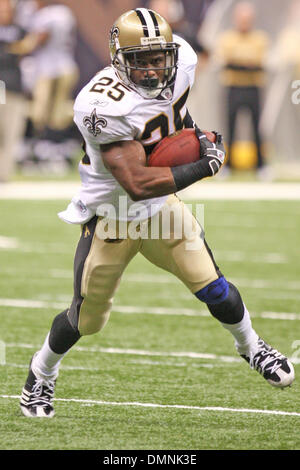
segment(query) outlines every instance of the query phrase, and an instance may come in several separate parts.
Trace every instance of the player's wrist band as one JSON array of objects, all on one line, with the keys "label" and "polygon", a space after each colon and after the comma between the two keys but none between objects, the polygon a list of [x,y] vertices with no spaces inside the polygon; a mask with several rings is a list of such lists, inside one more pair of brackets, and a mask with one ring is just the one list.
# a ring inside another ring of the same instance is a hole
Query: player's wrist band
[{"label": "player's wrist band", "polygon": [[204,158],[195,162],[186,164],[174,167],[171,167],[171,169],[176,187],[176,190],[179,191],[200,180],[206,177],[212,176],[212,172],[211,168],[209,164],[209,158]]}]

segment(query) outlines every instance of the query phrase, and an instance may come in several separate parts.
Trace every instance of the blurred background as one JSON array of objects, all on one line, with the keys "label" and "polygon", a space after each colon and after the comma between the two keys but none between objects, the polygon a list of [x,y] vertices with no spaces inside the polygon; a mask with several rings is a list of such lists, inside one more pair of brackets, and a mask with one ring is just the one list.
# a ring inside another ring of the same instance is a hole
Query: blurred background
[{"label": "blurred background", "polygon": [[96,72],[110,63],[108,44],[109,31],[115,19],[125,11],[138,7],[149,7],[159,12],[169,21],[174,31],[187,39],[197,52],[199,59],[196,80],[188,102],[189,111],[200,128],[223,132],[228,152],[228,162],[220,174],[219,179],[300,180],[300,160],[299,155],[300,131],[300,0],[266,0],[241,1],[237,0],[87,0],[83,2],[39,0],[0,0],[0,79],[6,86],[5,105],[3,98],[3,85],[0,103],[0,183],[35,175],[75,176],[81,153],[81,139],[72,121],[72,108],[74,97]]}]

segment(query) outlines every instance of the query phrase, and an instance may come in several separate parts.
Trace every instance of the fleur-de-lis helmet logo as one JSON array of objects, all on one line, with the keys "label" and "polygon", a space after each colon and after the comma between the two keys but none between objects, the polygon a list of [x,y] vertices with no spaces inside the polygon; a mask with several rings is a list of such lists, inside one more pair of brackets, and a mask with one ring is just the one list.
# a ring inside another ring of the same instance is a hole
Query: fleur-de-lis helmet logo
[{"label": "fleur-de-lis helmet logo", "polygon": [[118,38],[120,34],[120,31],[118,27],[117,26],[113,26],[110,31],[110,47],[116,47],[116,41]]},{"label": "fleur-de-lis helmet logo", "polygon": [[90,133],[95,137],[101,133],[101,127],[104,128],[107,126],[107,120],[102,117],[98,116],[96,112],[96,108],[94,108],[94,109],[90,116],[86,116],[83,120],[83,123],[85,127],[87,127],[88,132]]}]

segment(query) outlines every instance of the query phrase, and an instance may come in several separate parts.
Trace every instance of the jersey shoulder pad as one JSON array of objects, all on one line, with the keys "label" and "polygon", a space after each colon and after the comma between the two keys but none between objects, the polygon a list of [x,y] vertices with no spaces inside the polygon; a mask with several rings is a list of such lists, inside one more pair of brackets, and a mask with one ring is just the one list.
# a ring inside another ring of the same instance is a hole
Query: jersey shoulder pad
[{"label": "jersey shoulder pad", "polygon": [[75,101],[74,110],[89,113],[94,107],[98,111],[109,116],[116,117],[125,116],[129,114],[136,105],[136,93],[131,90],[120,81],[113,68],[111,66],[105,68],[96,74],[91,80],[80,92]]},{"label": "jersey shoulder pad", "polygon": [[189,70],[196,67],[198,58],[196,53],[192,47],[186,40],[181,37],[177,35],[173,35],[173,41],[180,45],[178,55],[178,67],[181,69],[187,69]]},{"label": "jersey shoulder pad", "polygon": [[194,50],[191,46],[186,40],[181,37],[177,35],[173,35],[174,41],[175,42],[180,45],[178,55],[178,71],[187,75],[189,81],[191,87],[194,82],[197,63],[197,55]]}]

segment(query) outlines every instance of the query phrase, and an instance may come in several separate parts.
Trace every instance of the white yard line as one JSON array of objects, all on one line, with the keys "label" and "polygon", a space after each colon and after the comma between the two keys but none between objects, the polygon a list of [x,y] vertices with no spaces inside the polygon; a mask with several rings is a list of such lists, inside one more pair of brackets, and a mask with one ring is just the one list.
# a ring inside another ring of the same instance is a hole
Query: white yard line
[{"label": "white yard line", "polygon": [[[177,194],[185,201],[206,200],[300,200],[300,183],[296,183],[290,182],[286,183],[240,182],[225,182],[209,180],[197,183]],[[24,182],[14,182],[7,184],[0,184],[0,199],[23,200],[48,200],[71,199],[78,190],[80,186],[79,180],[74,182],[62,181]]]},{"label": "white yard line", "polygon": [[212,315],[206,310],[200,310],[202,309],[197,310],[186,308],[157,307],[124,306],[120,305],[114,305],[111,311],[126,314],[140,314],[163,315],[185,316],[198,317],[209,317]]},{"label": "white yard line", "polygon": [[[85,399],[67,398],[55,398],[54,400],[57,402],[76,403],[90,405],[113,406],[136,407],[152,408],[169,409],[179,409],[195,411],[231,412],[234,413],[246,413],[261,414],[281,416],[289,416],[300,417],[300,413],[277,410],[254,409],[242,408],[213,407],[211,406],[200,407],[200,406],[183,405],[171,404],[173,405],[165,404],[148,403],[136,402],[109,402],[98,400]],[[0,398],[5,399],[20,399],[20,396],[16,395],[0,395]]]},{"label": "white yard line", "polygon": [[[78,352],[95,353],[117,354],[122,355],[144,356],[155,357],[170,357],[191,358],[211,360],[217,360],[223,362],[230,363],[243,362],[243,359],[236,357],[212,354],[210,353],[186,352],[180,352],[152,351],[137,349],[115,348],[89,347],[79,346],[75,346],[71,349]],[[38,350],[40,346],[31,344],[17,343],[7,343],[6,348],[34,349]]]},{"label": "white yard line", "polygon": [[[205,368],[214,368],[219,365],[221,366],[220,364],[198,363],[176,362],[164,361],[155,361],[146,359],[146,360],[142,359],[140,360],[130,360],[126,362],[128,363],[140,365],[160,366],[179,367],[184,367]],[[223,363],[222,366],[223,368]]]},{"label": "white yard line", "polygon": [[236,278],[230,278],[231,282],[241,287],[259,289],[272,289],[277,290],[279,289],[283,291],[286,290],[291,290],[300,291],[300,281],[284,281],[280,280],[278,281],[274,280],[258,279]]},{"label": "white yard line", "polygon": [[300,315],[299,313],[295,313],[275,312],[271,312],[268,311],[264,312],[260,313],[262,314],[255,315],[251,315],[252,317],[268,319],[277,320],[287,320],[294,321],[292,320],[299,321],[300,319]]},{"label": "white yard line", "polygon": [[[158,315],[182,316],[199,317],[210,317],[211,315],[207,310],[183,308],[159,307],[120,305],[115,304],[112,309],[112,313]],[[65,309],[70,302],[71,301],[57,302],[45,301],[41,300],[19,299],[12,299],[0,298],[0,307],[17,308],[42,309]],[[257,318],[263,318],[268,319],[298,321],[300,320],[300,313],[286,312],[265,311],[260,313],[251,312],[251,316]]]},{"label": "white yard line", "polygon": [[64,302],[52,302],[36,300],[22,299],[11,299],[1,298],[0,301],[0,306],[3,307],[24,308],[43,309],[53,308],[54,309],[62,309],[66,308],[66,303]]},{"label": "white yard line", "polygon": [[[63,370],[72,370],[70,371],[77,370],[90,372],[93,371],[100,371],[103,369],[90,367],[82,366],[69,366],[63,365],[59,367]],[[28,370],[28,368],[29,364],[23,364],[11,363],[7,362],[3,365],[14,368],[19,368]]]},{"label": "white yard line", "polygon": [[219,355],[209,353],[187,352],[178,352],[152,351],[136,349],[110,348],[88,348],[77,346],[76,349],[82,352],[87,352],[106,353],[110,354],[133,355],[141,356],[160,357],[181,357],[201,359],[210,360],[217,360],[223,362],[231,363],[238,362],[242,362],[242,359],[238,357]]},{"label": "white yard line", "polygon": [[52,243],[33,243],[35,244],[28,243],[16,238],[4,237],[0,236],[0,249],[6,251],[15,251],[23,253],[28,253],[41,254],[54,253],[59,254],[68,253],[70,249],[70,245],[66,244]]},{"label": "white yard line", "polygon": [[[271,290],[279,290],[283,292],[288,290],[300,292],[300,281],[286,281],[245,278],[230,278],[227,279],[239,287],[252,289]],[[122,278],[122,283],[126,282],[131,283],[141,283],[145,285],[152,284],[167,284],[182,285],[182,282],[174,276],[166,274],[150,274],[141,272],[133,273],[127,273],[125,272]],[[30,279],[50,279],[48,278],[57,279],[73,279],[73,271],[65,269],[52,269],[48,271],[43,270],[39,271],[35,269],[34,274]],[[21,278],[28,274],[26,271],[19,271],[17,273],[15,268],[5,266],[1,266],[1,274],[12,276],[15,278]]]},{"label": "white yard line", "polygon": [[[176,362],[168,361],[161,361],[146,360],[142,359],[140,360],[128,360],[126,364],[143,365],[156,366],[173,367],[171,368],[178,367],[183,367],[204,368],[214,368],[219,364],[199,363]],[[75,371],[77,370],[89,372],[98,371],[102,372],[103,368],[90,367],[82,366],[69,366],[62,364],[59,369],[66,370]],[[24,369],[28,370],[28,364],[23,364],[11,363],[7,362],[3,365],[10,367]]]},{"label": "white yard line", "polygon": [[[207,353],[180,351],[152,351],[139,349],[125,348],[113,348],[74,346],[73,350],[78,352],[108,354],[130,355],[137,356],[160,357],[190,358],[195,359],[202,359],[222,362],[223,363],[239,363],[245,361],[238,356],[216,355],[218,354]],[[5,343],[6,348],[32,349],[37,350],[42,346],[23,343]],[[300,364],[300,358],[294,356],[289,358],[294,364]]]},{"label": "white yard line", "polygon": [[80,187],[80,182],[56,181],[45,181],[43,182],[15,182],[4,184],[0,184],[0,199],[19,200],[48,200],[71,199]]},{"label": "white yard line", "polygon": [[9,250],[13,250],[19,248],[19,246],[20,244],[18,239],[13,237],[0,236],[0,249]]},{"label": "white yard line", "polygon": [[[263,228],[264,231],[269,230],[273,230],[271,231],[282,229],[286,231],[291,230],[297,230],[297,220],[296,215],[293,220],[289,220],[292,218],[292,214],[287,216],[291,218],[286,222],[282,222],[279,217],[277,220],[273,220],[265,219],[265,221],[261,220],[258,222],[257,218],[245,216],[243,218],[239,213],[235,216],[227,216],[227,212],[225,212],[222,217],[219,216],[209,221],[209,227],[228,228],[234,228],[245,229],[252,228],[256,229]],[[282,217],[282,214],[279,215]]]},{"label": "white yard line", "polygon": [[[215,250],[213,255],[221,261],[242,262],[263,264],[285,264],[289,262],[289,258],[285,254],[279,253],[269,252],[260,253],[237,250],[233,251],[221,251]],[[10,251],[8,250],[24,253],[44,254],[54,253],[58,254],[65,253],[69,253],[70,249],[70,246],[66,244],[46,243],[39,243],[32,244],[24,242],[20,239],[0,236],[0,249]]]},{"label": "white yard line", "polygon": [[214,250],[214,257],[220,261],[237,262],[247,262],[247,264],[251,263],[266,264],[284,264],[289,262],[288,258],[285,254],[279,253],[269,252],[258,253],[246,251],[222,251]]},{"label": "white yard line", "polygon": [[[234,278],[230,278],[230,281],[236,285],[241,287],[259,289],[270,289],[293,290],[300,291],[300,281],[280,281],[260,279]],[[127,282],[150,284],[148,283],[159,284],[181,284],[181,281],[174,276],[171,276],[158,274],[136,273],[137,274],[129,273],[125,273],[121,280]],[[65,270],[50,270],[50,276],[52,277],[73,278],[73,272]]]}]

